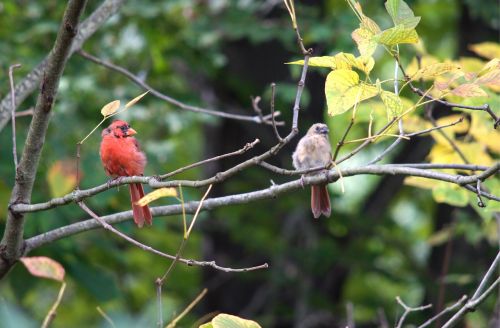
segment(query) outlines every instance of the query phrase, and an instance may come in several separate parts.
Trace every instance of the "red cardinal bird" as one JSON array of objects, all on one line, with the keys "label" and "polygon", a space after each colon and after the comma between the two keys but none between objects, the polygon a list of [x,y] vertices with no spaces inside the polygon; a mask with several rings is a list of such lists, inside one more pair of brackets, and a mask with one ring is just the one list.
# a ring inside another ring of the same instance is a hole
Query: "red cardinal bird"
[{"label": "red cardinal bird", "polygon": [[[311,126],[305,136],[300,140],[292,157],[294,167],[298,170],[304,170],[328,165],[331,161],[331,147],[328,135],[329,131],[327,125],[320,123],[316,123]],[[329,218],[331,211],[330,198],[326,184],[316,185],[311,186],[311,207],[314,218],[318,218],[322,214]],[[316,172],[310,174],[318,174]]]},{"label": "red cardinal bird", "polygon": [[[140,151],[139,145],[137,141],[133,136],[137,133],[127,122],[120,120],[116,120],[108,127],[102,131],[102,141],[100,147],[100,155],[103,166],[107,175],[113,178],[125,176],[134,176],[143,175],[145,166],[147,161],[144,153]],[[134,220],[138,227],[142,227],[145,222],[150,225],[152,224],[152,216],[148,206],[140,206],[136,204],[144,195],[143,186],[139,183],[129,184]]]}]

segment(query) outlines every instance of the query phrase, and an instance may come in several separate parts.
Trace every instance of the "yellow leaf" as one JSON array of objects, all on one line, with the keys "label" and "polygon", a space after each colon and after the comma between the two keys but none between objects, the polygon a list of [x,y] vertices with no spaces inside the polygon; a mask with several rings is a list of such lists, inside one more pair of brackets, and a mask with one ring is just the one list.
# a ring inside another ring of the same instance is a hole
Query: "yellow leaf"
[{"label": "yellow leaf", "polygon": [[439,203],[446,203],[454,206],[463,207],[467,205],[469,200],[468,193],[465,189],[457,185],[447,182],[441,181],[433,188],[432,192],[434,200]]},{"label": "yellow leaf", "polygon": [[486,63],[482,69],[483,72],[486,72],[492,69],[500,69],[500,58],[495,58]]},{"label": "yellow leaf", "polygon": [[[308,65],[312,67],[323,67],[332,68],[332,69],[336,68],[333,56],[322,56],[318,57],[313,57],[309,58]],[[300,65],[304,65],[304,60],[299,60],[295,61],[286,63],[287,64]]]},{"label": "yellow leaf", "polygon": [[241,318],[237,316],[221,313],[214,317],[211,322],[205,324],[200,326],[200,328],[262,328],[258,323],[254,321]]},{"label": "yellow leaf", "polygon": [[109,116],[116,112],[120,106],[120,102],[119,100],[115,100],[111,102],[102,107],[101,112],[101,114],[105,117]]},{"label": "yellow leaf", "polygon": [[369,30],[365,28],[361,27],[352,32],[351,36],[356,43],[359,51],[362,56],[372,56],[376,49],[378,43],[374,39],[374,34]]},{"label": "yellow leaf", "polygon": [[71,160],[58,160],[51,165],[47,173],[47,180],[49,187],[50,192],[52,197],[59,197],[64,195],[71,191],[75,188],[77,180],[75,169],[75,163]]},{"label": "yellow leaf", "polygon": [[388,113],[391,118],[396,117],[403,111],[403,104],[399,96],[391,92],[387,91],[382,91],[381,94],[381,98],[384,103],[387,109]]},{"label": "yellow leaf", "polygon": [[439,61],[436,57],[429,55],[425,55],[420,58],[419,62],[415,56],[410,63],[406,68],[405,70],[407,75],[409,76],[413,76],[421,67],[426,67],[433,64],[439,63]]},{"label": "yellow leaf", "polygon": [[134,105],[135,104],[142,98],[147,94],[149,93],[149,90],[136,97],[130,101],[125,105],[125,108],[128,108]]},{"label": "yellow leaf", "polygon": [[36,257],[21,257],[20,260],[31,274],[38,277],[51,279],[59,281],[64,281],[65,271],[61,264],[47,257],[41,256]]},{"label": "yellow leaf", "polygon": [[416,115],[406,115],[403,117],[404,129],[406,133],[412,133],[424,130],[429,128],[433,125],[421,117]]},{"label": "yellow leaf", "polygon": [[477,54],[485,58],[491,59],[496,58],[500,58],[500,45],[499,43],[491,42],[482,42],[484,43],[474,44],[469,46],[469,49],[476,53]]},{"label": "yellow leaf", "polygon": [[458,86],[451,91],[452,94],[462,97],[483,97],[488,96],[487,93],[476,84],[472,83],[467,83]]},{"label": "yellow leaf", "polygon": [[461,69],[460,65],[454,63],[448,62],[443,63],[439,63],[431,64],[427,66],[424,66],[411,76],[411,80],[428,79],[432,79],[440,75],[450,72],[454,72]]},{"label": "yellow leaf", "polygon": [[176,189],[171,187],[172,188],[161,188],[149,193],[140,199],[137,203],[137,205],[142,206],[144,206],[157,199],[165,197],[177,197],[177,193]]},{"label": "yellow leaf", "polygon": [[381,30],[377,23],[370,18],[366,16],[363,15],[361,20],[360,27],[363,28],[367,29],[369,31],[373,34],[377,34],[381,32]]},{"label": "yellow leaf", "polygon": [[383,44],[389,46],[406,43],[417,43],[419,40],[417,32],[413,29],[405,28],[404,25],[398,25],[394,27],[383,31],[375,36],[374,38],[378,43]]},{"label": "yellow leaf", "polygon": [[353,107],[357,103],[370,98],[378,94],[378,90],[375,86],[362,83],[360,83],[358,74],[351,70],[341,69],[330,72],[327,77],[325,85],[325,93],[327,101],[329,115],[333,116],[341,114]]},{"label": "yellow leaf", "polygon": [[480,143],[486,146],[492,153],[500,154],[500,132],[497,128],[496,130],[491,128],[491,117],[487,113],[483,112],[474,112],[471,116],[471,123],[470,134]]},{"label": "yellow leaf", "polygon": [[[450,164],[455,163],[463,163],[462,159],[452,146],[438,133],[434,131],[430,134],[437,142],[432,148],[428,156],[432,163],[446,163]],[[454,140],[456,145],[464,155],[467,160],[473,164],[482,165],[491,165],[494,161],[486,151],[486,146],[476,142],[467,143],[456,140]]]},{"label": "yellow leaf", "polygon": [[420,177],[410,176],[409,176],[404,179],[404,184],[409,186],[416,187],[418,188],[431,190],[436,186],[437,182],[436,180],[428,179]]},{"label": "yellow leaf", "polygon": [[483,68],[484,64],[484,62],[478,58],[470,57],[460,57],[458,63],[462,68],[465,72],[478,72]]}]

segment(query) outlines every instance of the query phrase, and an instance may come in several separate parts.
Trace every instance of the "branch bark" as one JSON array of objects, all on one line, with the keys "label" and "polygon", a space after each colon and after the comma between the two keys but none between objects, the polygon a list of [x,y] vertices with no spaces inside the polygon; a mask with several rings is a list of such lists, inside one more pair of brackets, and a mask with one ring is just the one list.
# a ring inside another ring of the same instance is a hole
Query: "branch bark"
[{"label": "branch bark", "polygon": [[[78,35],[76,36],[70,51],[70,55],[80,48],[86,40],[90,37],[112,16],[117,12],[124,2],[123,0],[105,0],[86,20],[82,22],[78,29]],[[15,90],[16,106],[19,106],[28,96],[34,92],[39,85],[45,71],[49,63],[50,55],[49,55],[39,63],[21,82],[16,85]],[[11,107],[11,94],[4,97],[0,103],[0,132],[11,118],[10,105]]]},{"label": "branch bark", "polygon": [[55,43],[48,57],[47,65],[43,73],[43,77],[32,120],[29,129],[23,153],[16,171],[15,184],[11,196],[4,235],[0,245],[0,279],[4,276],[21,255],[23,251],[24,214],[12,211],[11,206],[15,204],[25,204],[30,202],[32,190],[45,137],[53,105],[57,92],[59,81],[70,53],[72,43],[76,36],[79,19],[86,5],[86,0],[75,0],[68,2]]},{"label": "branch bark", "polygon": [[[500,164],[498,163],[479,174],[469,176],[453,175],[421,169],[408,167],[404,167],[397,165],[375,165],[349,169],[346,169],[341,172],[334,170],[329,171],[325,174],[321,174],[314,176],[309,176],[279,185],[273,185],[267,188],[251,192],[208,199],[204,201],[201,210],[211,210],[219,207],[240,204],[244,204],[260,200],[275,198],[280,195],[289,192],[300,189],[307,185],[318,184],[335,181],[340,177],[339,172],[344,177],[366,174],[379,175],[409,175],[444,181],[461,185],[465,183],[473,183],[478,180],[482,180],[496,173],[500,168]],[[26,240],[25,255],[34,249],[55,241],[85,231],[95,229],[101,226],[97,221],[91,219],[79,222],[50,231],[30,238]],[[165,216],[176,215],[182,213],[182,205],[169,205],[150,208],[153,216]],[[100,219],[109,224],[114,224],[128,220],[132,218],[132,211],[126,211],[105,216]],[[191,214],[195,212],[199,205],[198,201],[184,203],[185,212]],[[123,178],[127,183],[132,182],[128,180],[150,179],[146,178],[132,177],[134,178]],[[28,210],[30,205],[18,205],[18,207],[23,206],[23,210]],[[472,192],[475,192],[475,188],[472,188]]]}]

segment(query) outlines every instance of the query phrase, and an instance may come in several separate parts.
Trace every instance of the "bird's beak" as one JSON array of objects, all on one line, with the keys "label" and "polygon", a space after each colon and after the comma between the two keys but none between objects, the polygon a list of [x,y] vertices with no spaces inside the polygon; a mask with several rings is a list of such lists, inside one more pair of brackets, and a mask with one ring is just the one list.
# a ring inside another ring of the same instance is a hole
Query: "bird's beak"
[{"label": "bird's beak", "polygon": [[321,129],[321,133],[324,134],[328,134],[329,132],[329,131],[328,127],[325,127]]},{"label": "bird's beak", "polygon": [[127,131],[127,135],[132,136],[138,133],[132,128],[128,128]]}]

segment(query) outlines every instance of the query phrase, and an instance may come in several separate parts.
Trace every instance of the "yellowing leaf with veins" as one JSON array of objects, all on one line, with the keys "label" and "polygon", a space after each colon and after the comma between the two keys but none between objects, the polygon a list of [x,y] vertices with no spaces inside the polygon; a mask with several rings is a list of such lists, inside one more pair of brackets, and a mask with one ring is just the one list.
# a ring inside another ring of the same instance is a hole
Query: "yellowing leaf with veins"
[{"label": "yellowing leaf with veins", "polygon": [[[359,69],[363,71],[368,74],[374,66],[374,61],[372,57],[367,57],[363,56],[357,57],[349,53],[341,52],[333,56],[329,56],[311,57],[308,62],[308,66],[325,67],[335,69],[351,69],[354,67]],[[286,64],[304,65],[304,60],[299,60],[297,61],[290,62]]]},{"label": "yellowing leaf with veins", "polygon": [[363,15],[362,18],[360,25],[361,28],[364,28],[371,32],[373,34],[377,34],[381,32],[381,30],[377,23],[370,18],[366,16]]},{"label": "yellowing leaf with veins", "polygon": [[484,65],[484,61],[479,59],[480,58],[468,57],[460,57],[459,61],[458,59],[458,64],[462,67],[463,71],[468,72],[478,72],[482,69]]},{"label": "yellowing leaf with veins", "polygon": [[359,51],[362,56],[372,56],[376,49],[378,43],[374,39],[374,34],[369,30],[365,28],[359,28],[354,30],[351,35],[353,39],[357,45]]},{"label": "yellowing leaf with veins", "polygon": [[455,72],[461,69],[460,65],[455,63],[449,62],[439,63],[431,64],[427,66],[424,66],[416,72],[411,76],[411,80],[417,80],[422,79],[426,80],[431,79],[431,80],[440,75],[451,72]]},{"label": "yellowing leaf with veins", "polygon": [[150,92],[148,91],[145,92],[140,95],[136,97],[130,101],[125,105],[125,108],[128,108],[134,105],[135,104],[147,94]]},{"label": "yellowing leaf with veins", "polygon": [[464,97],[487,97],[488,95],[479,85],[472,83],[468,83],[460,85],[452,90],[451,93],[457,96]]},{"label": "yellowing leaf with veins", "polygon": [[500,69],[495,69],[488,72],[480,77],[476,80],[476,83],[490,87],[500,87]]},{"label": "yellowing leaf with veins", "polygon": [[399,96],[395,94],[392,92],[386,91],[382,91],[381,94],[381,98],[387,109],[389,114],[390,118],[396,117],[403,112],[403,104]]},{"label": "yellowing leaf with veins", "polygon": [[500,58],[500,45],[499,43],[491,42],[482,42],[484,43],[474,44],[469,46],[469,49],[476,53],[477,54],[485,58],[491,59],[496,58]]},{"label": "yellowing leaf with veins", "polygon": [[137,205],[142,206],[144,206],[148,204],[157,199],[165,197],[177,197],[177,191],[175,188],[169,187],[171,188],[161,188],[149,193],[143,197],[138,201],[137,200]]},{"label": "yellowing leaf with veins", "polygon": [[56,280],[62,282],[64,279],[65,271],[61,264],[47,257],[41,256],[37,256],[33,257],[21,257],[20,260],[31,274],[38,277]]},{"label": "yellowing leaf with veins", "polygon": [[120,106],[120,102],[119,100],[115,100],[111,102],[102,107],[101,112],[101,114],[105,117],[109,116],[116,112]]},{"label": "yellowing leaf with veins", "polygon": [[419,39],[417,33],[414,29],[410,29],[406,28],[402,25],[398,25],[394,27],[383,31],[375,36],[374,38],[378,43],[386,45],[391,46],[399,44],[412,43],[417,43]]},{"label": "yellowing leaf with veins", "polygon": [[378,90],[375,86],[366,84],[359,81],[359,77],[357,73],[351,70],[340,69],[330,72],[327,77],[325,85],[325,93],[327,101],[329,115],[333,116],[341,114],[352,108],[355,104],[372,97],[378,94]]},{"label": "yellowing leaf with veins", "polygon": [[408,76],[411,76],[415,74],[419,69],[419,67],[426,67],[434,64],[439,63],[439,61],[436,57],[429,55],[425,55],[421,57],[420,62],[420,66],[417,58],[413,58],[409,65],[406,67],[405,71]]}]

